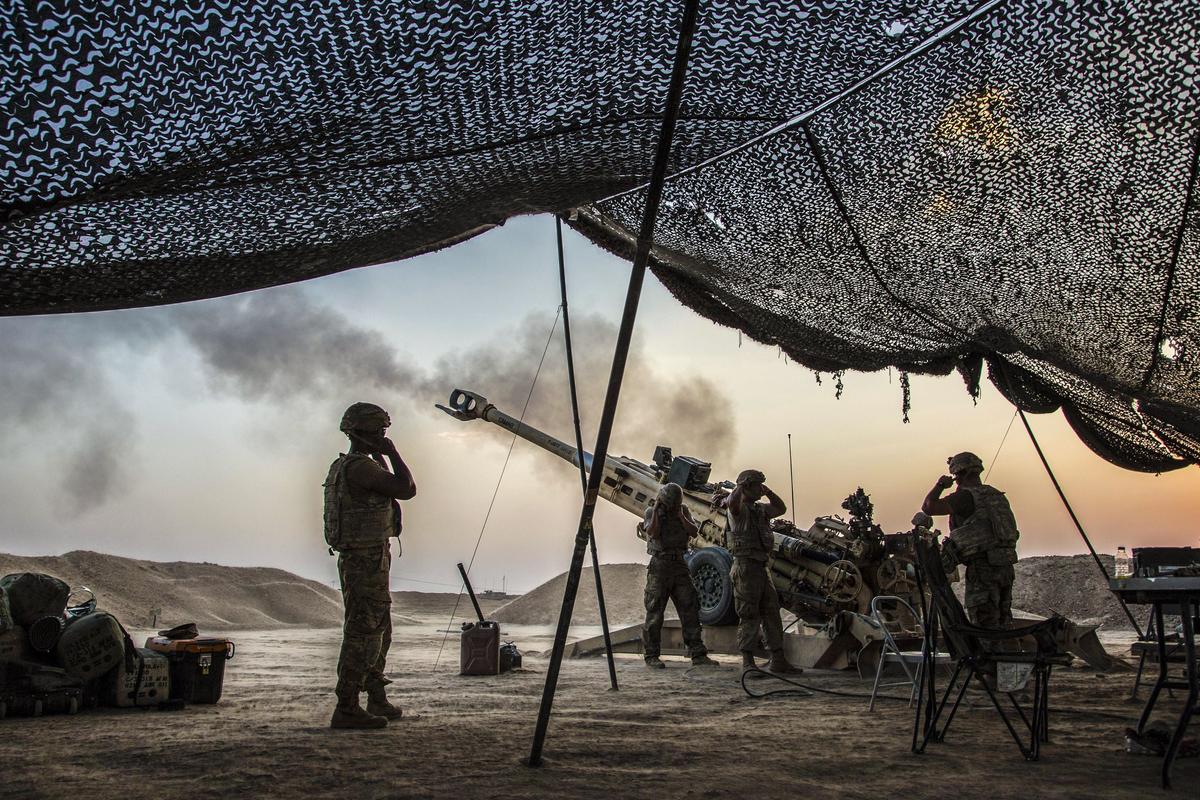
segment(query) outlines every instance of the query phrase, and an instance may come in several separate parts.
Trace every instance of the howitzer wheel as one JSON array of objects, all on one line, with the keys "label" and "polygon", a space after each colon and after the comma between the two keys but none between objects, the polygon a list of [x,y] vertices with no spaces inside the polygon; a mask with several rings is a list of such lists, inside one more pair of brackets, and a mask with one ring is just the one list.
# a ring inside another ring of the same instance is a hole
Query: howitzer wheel
[{"label": "howitzer wheel", "polygon": [[835,603],[849,603],[856,600],[864,584],[863,578],[860,571],[852,562],[845,560],[839,560],[829,565],[824,575],[821,587],[822,593]]},{"label": "howitzer wheel", "polygon": [[912,564],[911,560],[898,556],[884,560],[879,566],[876,573],[878,594],[891,595],[907,598],[916,594],[917,588],[915,581],[909,576],[909,569]]},{"label": "howitzer wheel", "polygon": [[734,625],[738,620],[734,602],[732,581],[730,574],[733,559],[730,553],[723,547],[706,547],[689,553],[687,559],[689,570],[699,601],[699,620],[704,625]]}]

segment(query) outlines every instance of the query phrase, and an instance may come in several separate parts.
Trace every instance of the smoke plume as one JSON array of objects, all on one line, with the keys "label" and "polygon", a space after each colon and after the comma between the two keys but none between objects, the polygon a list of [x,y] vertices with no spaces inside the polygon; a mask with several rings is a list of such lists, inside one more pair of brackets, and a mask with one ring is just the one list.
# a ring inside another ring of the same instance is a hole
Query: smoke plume
[{"label": "smoke plume", "polygon": [[[105,329],[108,320],[98,317],[89,318],[50,317],[29,319],[0,318],[0,443],[22,436],[47,456],[58,475],[61,492],[59,512],[71,517],[101,503],[128,481],[127,459],[119,456],[136,436],[133,415],[117,400],[97,359],[97,328]],[[115,326],[121,339],[138,339],[139,327]]]},{"label": "smoke plume", "polygon": [[[530,398],[524,421],[572,444],[574,440],[563,332],[560,320],[546,349],[554,318],[546,315],[531,315],[505,337],[441,360],[423,383],[425,392],[444,404],[453,387],[477,391],[502,410],[517,418]],[[670,444],[676,454],[690,453],[707,460],[729,456],[735,443],[731,403],[712,381],[702,374],[679,378],[662,373],[635,340],[629,354],[612,442],[612,451],[647,460],[656,444]],[[606,389],[618,329],[610,322],[596,315],[577,315],[571,319],[572,346],[585,449],[592,447]],[[510,436],[500,428],[476,423],[469,428],[483,435]],[[530,388],[544,349],[546,356],[531,399]]]},{"label": "smoke plume", "polygon": [[402,364],[396,352],[378,332],[358,327],[334,309],[316,305],[297,289],[290,287],[225,300],[180,306],[171,310],[170,321],[202,358],[212,389],[247,400],[282,401],[336,397],[352,389],[387,389],[408,393],[412,387],[413,369]]},{"label": "smoke plume", "polygon": [[[504,336],[443,358],[426,371],[407,363],[378,331],[367,329],[335,310],[315,303],[298,288],[289,287],[224,299],[160,309],[65,317],[0,319],[0,437],[0,441],[28,435],[51,454],[64,497],[63,512],[74,515],[102,504],[126,484],[136,432],[134,414],[118,399],[103,357],[113,349],[126,348],[144,354],[175,337],[196,352],[211,391],[249,401],[287,405],[304,402],[376,398],[385,406],[406,401],[427,412],[456,388],[476,390],[509,414],[520,416],[554,321],[547,315],[532,315]],[[711,380],[699,375],[677,378],[662,374],[639,346],[631,348],[613,440],[613,451],[647,459],[655,443],[670,443],[676,451],[710,459],[728,456],[734,443],[731,404]],[[609,372],[617,328],[600,317],[583,315],[573,319],[572,333],[585,445],[591,447]],[[530,424],[570,442],[574,442],[561,322],[555,329],[525,419]],[[493,426],[478,422],[461,428],[464,434],[499,438],[507,434]]]}]

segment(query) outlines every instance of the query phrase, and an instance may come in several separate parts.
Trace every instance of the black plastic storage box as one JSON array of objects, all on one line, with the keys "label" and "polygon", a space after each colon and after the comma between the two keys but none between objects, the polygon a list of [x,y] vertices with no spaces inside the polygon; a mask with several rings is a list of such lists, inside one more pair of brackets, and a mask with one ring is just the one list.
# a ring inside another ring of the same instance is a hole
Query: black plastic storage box
[{"label": "black plastic storage box", "polygon": [[169,639],[161,636],[147,638],[146,648],[166,655],[170,660],[170,695],[172,699],[181,699],[188,703],[211,704],[218,702],[222,693],[225,662],[234,656],[234,643],[228,639],[220,638]]}]

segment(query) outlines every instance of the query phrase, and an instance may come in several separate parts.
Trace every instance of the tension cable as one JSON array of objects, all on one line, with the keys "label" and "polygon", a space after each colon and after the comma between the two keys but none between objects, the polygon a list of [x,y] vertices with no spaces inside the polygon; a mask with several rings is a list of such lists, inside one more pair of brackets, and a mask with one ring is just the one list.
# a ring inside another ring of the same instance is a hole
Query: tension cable
[{"label": "tension cable", "polygon": [[[517,436],[515,431],[500,472],[495,488],[469,561],[466,569],[468,573],[472,567],[498,495],[499,490],[516,442]],[[528,394],[519,418],[519,423],[523,421],[550,345],[553,339],[562,310],[561,305],[556,311],[556,315],[530,386]],[[432,672],[437,670],[443,649],[462,597],[464,585],[460,584],[455,604],[445,629]]]}]

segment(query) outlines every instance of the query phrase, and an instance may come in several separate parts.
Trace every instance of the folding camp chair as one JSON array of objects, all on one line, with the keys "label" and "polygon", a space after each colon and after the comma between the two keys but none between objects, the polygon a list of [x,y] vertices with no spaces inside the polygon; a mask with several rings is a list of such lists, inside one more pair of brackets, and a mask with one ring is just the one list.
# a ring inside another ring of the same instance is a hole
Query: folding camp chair
[{"label": "folding camp chair", "polygon": [[[1048,741],[1049,699],[1049,682],[1053,665],[1067,665],[1072,657],[1058,652],[1055,642],[1057,632],[1064,628],[1067,621],[1060,617],[1005,629],[988,629],[970,623],[948,580],[936,547],[917,538],[915,548],[919,584],[929,593],[930,611],[926,618],[925,662],[914,726],[913,751],[922,754],[929,742],[944,740],[967,688],[973,679],[987,694],[1015,743],[1027,760],[1038,760],[1041,744]],[[1007,664],[1027,665],[1033,681],[1032,703],[1027,713],[1013,693],[999,688],[995,668]],[[938,631],[943,632],[948,649],[955,663],[954,672],[940,699],[936,701],[935,672],[931,654],[937,654]],[[1028,744],[1024,741],[1000,701],[998,694],[1005,694],[1028,732]],[[942,720],[951,694],[956,694],[947,716]]]},{"label": "folding camp chair", "polygon": [[[916,637],[926,640],[922,618],[908,602],[897,596],[880,595],[872,598],[870,605],[870,617],[882,633],[881,651],[872,689],[868,711],[874,710],[878,689],[903,685],[910,686],[910,707],[916,698],[923,674],[926,659],[924,649],[905,648],[906,641]],[[880,684],[881,676],[887,664],[899,664],[908,680]],[[947,653],[933,653],[934,664],[948,661],[951,656]],[[901,611],[907,611],[907,621]]]},{"label": "folding camp chair", "polygon": [[[1130,700],[1137,700],[1146,662],[1155,664],[1159,661],[1158,638],[1161,636],[1166,644],[1165,651],[1169,663],[1186,664],[1186,658],[1183,642],[1176,633],[1162,633],[1157,630],[1156,616],[1152,608],[1145,630],[1145,634],[1132,644],[1130,648],[1131,655],[1138,656],[1138,665],[1134,684],[1130,696]],[[1174,698],[1172,689],[1169,685],[1167,689],[1169,697]]]}]

